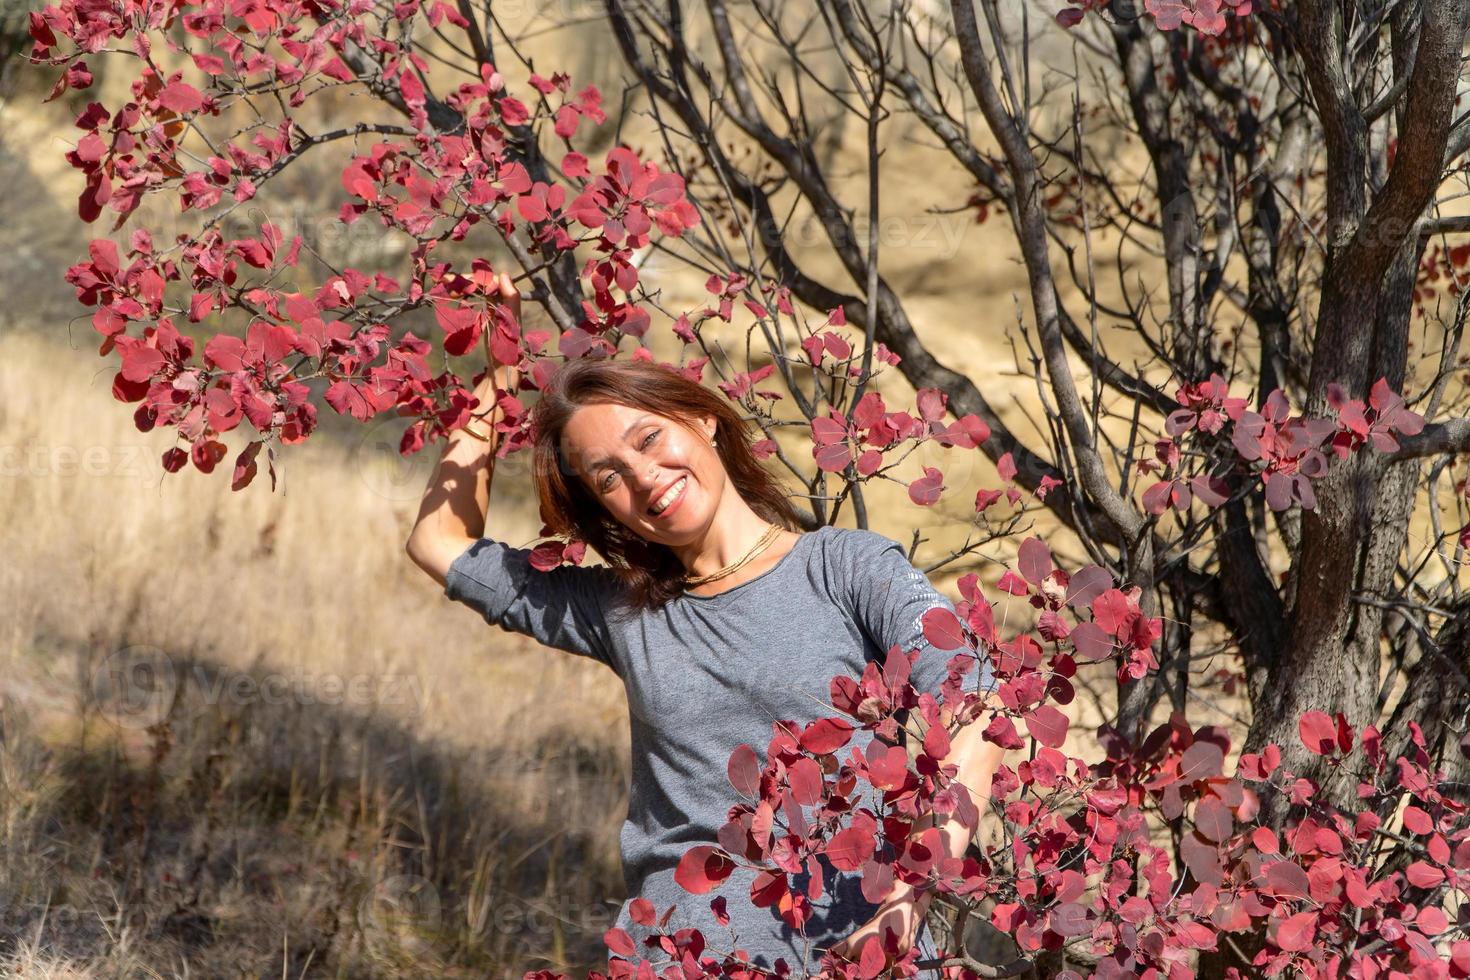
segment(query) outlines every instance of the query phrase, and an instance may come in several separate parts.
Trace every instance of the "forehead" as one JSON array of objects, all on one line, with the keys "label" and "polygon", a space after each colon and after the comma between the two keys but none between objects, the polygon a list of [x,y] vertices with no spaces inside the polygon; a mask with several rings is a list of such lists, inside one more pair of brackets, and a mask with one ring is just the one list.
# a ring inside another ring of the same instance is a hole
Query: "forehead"
[{"label": "forehead", "polygon": [[563,444],[587,450],[605,443],[615,443],[619,441],[627,426],[644,417],[658,418],[647,409],[612,403],[595,403],[580,407],[571,416],[563,429]]},{"label": "forehead", "polygon": [[562,451],[576,470],[585,472],[619,451],[626,443],[629,427],[640,428],[647,423],[667,421],[664,417],[647,409],[612,403],[596,403],[579,407],[566,422],[561,439]]}]

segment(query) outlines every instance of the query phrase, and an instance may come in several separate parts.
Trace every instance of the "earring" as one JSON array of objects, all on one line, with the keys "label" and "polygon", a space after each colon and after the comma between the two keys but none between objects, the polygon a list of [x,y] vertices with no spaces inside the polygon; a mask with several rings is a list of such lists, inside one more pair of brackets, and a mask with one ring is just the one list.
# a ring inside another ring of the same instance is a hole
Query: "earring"
[{"label": "earring", "polygon": [[710,442],[710,444],[712,447],[716,446],[716,441],[713,437]]}]

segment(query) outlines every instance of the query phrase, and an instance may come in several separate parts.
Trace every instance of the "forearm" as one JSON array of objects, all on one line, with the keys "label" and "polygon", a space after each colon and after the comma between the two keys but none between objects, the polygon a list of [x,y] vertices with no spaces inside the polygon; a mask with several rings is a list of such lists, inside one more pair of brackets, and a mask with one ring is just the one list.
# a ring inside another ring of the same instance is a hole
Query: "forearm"
[{"label": "forearm", "polygon": [[470,424],[480,433],[490,435],[490,441],[481,440],[461,428],[450,433],[439,461],[427,484],[410,538],[410,544],[428,539],[456,541],[483,537],[493,475],[494,453],[501,436],[492,427],[502,414],[495,406],[495,380],[499,377],[501,390],[513,390],[518,376],[512,367],[496,366],[495,372],[486,376],[473,391],[480,403]]},{"label": "forearm", "polygon": [[[993,776],[1001,762],[1005,749],[982,738],[986,725],[983,715],[963,727],[953,736],[949,752],[943,762],[957,766],[953,784],[957,793],[968,798],[968,804],[962,804],[936,822],[936,816],[932,811],[924,813],[914,824],[910,836],[915,838],[932,827],[938,827],[943,855],[957,859],[963,858],[988,806]],[[932,893],[896,879],[886,901],[891,902],[916,899],[926,908]]]}]

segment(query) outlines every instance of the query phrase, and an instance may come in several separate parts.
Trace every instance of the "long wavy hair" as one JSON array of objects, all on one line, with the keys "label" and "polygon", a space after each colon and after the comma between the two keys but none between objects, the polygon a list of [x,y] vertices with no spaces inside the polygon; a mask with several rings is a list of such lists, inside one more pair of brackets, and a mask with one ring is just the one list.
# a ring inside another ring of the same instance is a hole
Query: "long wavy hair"
[{"label": "long wavy hair", "polygon": [[611,403],[644,410],[697,428],[705,415],[716,418],[716,448],[727,475],[747,505],[765,520],[788,530],[801,530],[801,523],[782,486],[752,453],[749,426],[728,401],[671,366],[634,359],[580,358],[565,362],[546,384],[531,411],[533,474],[542,519],[556,534],[584,541],[601,555],[625,587],[625,606],[631,610],[657,609],[681,592],[688,573],[672,550],[665,545],[646,540],[615,519],[579,477],[563,453],[561,436],[576,410],[589,405]]}]

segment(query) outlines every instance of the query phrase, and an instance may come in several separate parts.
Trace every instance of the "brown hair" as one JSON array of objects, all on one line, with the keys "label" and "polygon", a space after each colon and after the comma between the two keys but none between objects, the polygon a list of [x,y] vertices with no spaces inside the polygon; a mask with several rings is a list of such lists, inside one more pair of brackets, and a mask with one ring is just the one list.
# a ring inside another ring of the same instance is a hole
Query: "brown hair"
[{"label": "brown hair", "polygon": [[625,586],[627,607],[638,610],[658,608],[681,592],[687,570],[669,547],[643,538],[613,518],[568,463],[560,446],[563,432],[574,412],[587,405],[611,403],[646,410],[696,428],[704,416],[715,417],[717,449],[727,475],[747,505],[765,520],[789,530],[800,530],[800,522],[781,485],[752,453],[746,422],[727,400],[686,376],[677,368],[643,360],[590,357],[566,361],[547,382],[531,412],[533,448],[533,476],[543,521],[556,533],[583,541],[598,551]]}]

